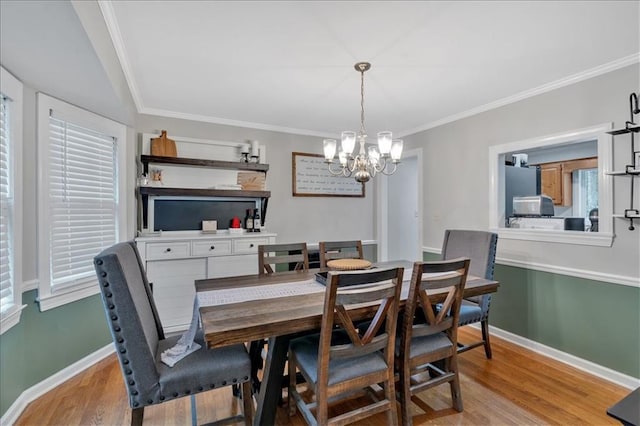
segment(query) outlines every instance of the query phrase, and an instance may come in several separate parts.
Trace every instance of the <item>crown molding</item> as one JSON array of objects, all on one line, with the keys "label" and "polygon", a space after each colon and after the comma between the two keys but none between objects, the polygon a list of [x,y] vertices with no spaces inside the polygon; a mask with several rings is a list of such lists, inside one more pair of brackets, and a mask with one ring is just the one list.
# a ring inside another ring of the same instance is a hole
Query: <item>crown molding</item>
[{"label": "crown molding", "polygon": [[532,89],[526,90],[511,96],[503,98],[469,110],[443,118],[421,126],[399,133],[398,137],[403,137],[414,134],[465,118],[510,104],[582,81],[617,70],[636,63],[640,62],[640,52],[633,54],[610,62],[566,77],[537,87]]},{"label": "crown molding", "polygon": [[104,0],[98,0],[98,4],[104,19],[119,61],[136,108],[139,113],[145,108],[139,91],[136,85],[132,69],[128,60],[128,56],[126,48],[120,32],[112,2]]},{"label": "crown molding", "polygon": [[335,137],[335,134],[324,132],[319,132],[310,130],[294,128],[258,123],[200,115],[150,108],[143,108],[139,113],[144,114],[173,118],[218,124],[255,129],[285,133],[321,137]]}]

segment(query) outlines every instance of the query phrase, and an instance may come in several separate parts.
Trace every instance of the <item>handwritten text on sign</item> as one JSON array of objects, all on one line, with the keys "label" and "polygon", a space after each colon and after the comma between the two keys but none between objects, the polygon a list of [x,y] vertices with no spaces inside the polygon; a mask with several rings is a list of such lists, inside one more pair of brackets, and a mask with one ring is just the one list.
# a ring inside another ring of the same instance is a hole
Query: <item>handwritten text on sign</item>
[{"label": "handwritten text on sign", "polygon": [[[329,172],[323,156],[314,154],[306,154],[293,152],[293,196],[339,196],[364,197],[364,186],[352,177],[334,176]],[[336,170],[338,166],[334,164]]]}]

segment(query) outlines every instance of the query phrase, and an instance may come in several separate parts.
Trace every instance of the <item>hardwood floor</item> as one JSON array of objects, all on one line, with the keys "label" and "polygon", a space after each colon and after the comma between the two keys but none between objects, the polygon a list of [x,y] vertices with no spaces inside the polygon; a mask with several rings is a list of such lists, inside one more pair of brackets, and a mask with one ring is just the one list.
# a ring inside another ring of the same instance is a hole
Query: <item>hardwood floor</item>
[{"label": "hardwood floor", "polygon": [[[459,413],[452,409],[448,385],[425,391],[413,402],[414,425],[446,424],[461,425],[615,425],[619,423],[606,415],[606,409],[626,395],[629,390],[600,379],[492,336],[493,360],[486,360],[481,347],[465,353],[459,357],[464,412]],[[116,357],[113,354],[30,404],[14,425],[129,425],[131,412]],[[241,410],[239,404],[231,395],[231,387],[198,394],[197,399],[199,424],[210,422]],[[144,425],[190,425],[190,412],[189,397],[145,408]],[[277,425],[303,426],[305,422],[299,414],[290,418],[283,407],[278,410]],[[480,332],[465,326],[460,331],[460,341],[472,340]],[[385,425],[386,419],[383,414],[358,423],[362,425]]]}]

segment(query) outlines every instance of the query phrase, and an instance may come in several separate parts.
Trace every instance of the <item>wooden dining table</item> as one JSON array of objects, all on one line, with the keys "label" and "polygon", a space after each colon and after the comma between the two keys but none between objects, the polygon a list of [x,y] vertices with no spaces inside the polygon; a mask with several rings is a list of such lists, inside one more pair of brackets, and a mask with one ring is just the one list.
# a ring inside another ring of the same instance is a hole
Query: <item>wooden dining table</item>
[{"label": "wooden dining table", "polygon": [[[321,291],[308,294],[290,295],[206,306],[201,305],[199,311],[205,340],[209,348],[213,348],[264,339],[268,339],[268,348],[260,391],[257,400],[257,408],[254,420],[254,425],[274,425],[277,405],[282,393],[282,379],[290,339],[320,329],[325,293]],[[279,272],[267,275],[255,275],[195,280],[196,294],[218,290],[252,291],[253,287],[277,285],[281,288],[289,284],[293,287],[302,282],[315,279],[316,275],[327,270],[312,269],[307,271],[297,271]],[[464,298],[496,292],[499,286],[498,282],[468,275],[464,293]],[[377,268],[392,267],[404,267],[403,287],[408,287],[414,263],[406,261],[390,261],[373,264]],[[360,306],[349,311],[355,320],[371,318],[376,311],[366,306]],[[446,294],[446,290],[432,293],[431,300],[435,303],[443,301]],[[400,305],[402,307],[406,299],[407,289],[405,289]],[[256,297],[260,297],[256,290]]]}]

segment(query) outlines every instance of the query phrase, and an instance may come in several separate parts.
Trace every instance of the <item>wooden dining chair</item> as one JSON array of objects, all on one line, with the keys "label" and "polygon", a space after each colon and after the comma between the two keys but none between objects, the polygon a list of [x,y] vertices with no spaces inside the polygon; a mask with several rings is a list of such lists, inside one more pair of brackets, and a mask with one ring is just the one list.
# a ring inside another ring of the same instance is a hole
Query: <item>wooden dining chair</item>
[{"label": "wooden dining chair", "polygon": [[[403,268],[389,268],[369,271],[329,272],[327,278],[323,313],[320,333],[293,339],[289,347],[289,413],[292,417],[298,408],[309,425],[347,424],[384,411],[387,415],[387,424],[396,425],[398,421],[396,404],[393,363],[398,306],[402,284]],[[329,403],[361,392],[370,396],[377,391],[378,383],[382,385],[383,395],[375,395],[370,404],[329,418]],[[367,329],[355,327],[354,320],[363,320],[363,314],[356,315],[349,307],[356,304],[367,304],[368,312],[374,316]],[[295,377],[297,367],[315,398],[307,403],[297,388]]]},{"label": "wooden dining chair", "polygon": [[[442,256],[444,260],[462,257],[467,257],[471,260],[469,274],[479,277],[493,280],[498,235],[493,232],[469,230],[446,230],[443,241]],[[489,317],[491,298],[491,294],[464,298],[461,306],[459,322],[459,327],[479,322],[481,324],[482,340],[465,344],[458,342],[458,352],[463,352],[479,346],[484,346],[485,353],[487,360],[492,358],[489,333]]]},{"label": "wooden dining chair", "polygon": [[[399,391],[403,425],[412,425],[411,396],[429,388],[449,382],[453,407],[460,413],[463,409],[457,362],[457,329],[461,302],[470,262],[467,257],[453,260],[433,262],[414,262],[409,291],[399,332],[400,336],[396,349],[396,365],[399,375]],[[430,292],[446,290],[446,298],[438,310],[430,299]],[[445,361],[439,364],[441,368],[433,364],[439,361]],[[419,308],[421,315],[415,315]]]},{"label": "wooden dining chair", "polygon": [[245,425],[252,425],[253,405],[250,382],[250,360],[244,345],[238,344],[208,350],[201,331],[197,333],[194,341],[202,346],[170,367],[161,362],[161,354],[175,345],[180,336],[165,337],[146,276],[135,243],[130,241],[116,244],[98,254],[94,259],[94,266],[98,278],[103,304],[128,396],[129,404],[132,408],[131,425],[142,425],[145,406],[160,404],[177,398],[191,396],[192,424],[196,423],[195,393],[242,383],[243,416],[235,416],[227,420],[239,421],[244,419]]},{"label": "wooden dining chair", "polygon": [[[277,265],[287,264],[287,270],[291,267],[295,270],[309,270],[309,264],[307,244],[304,242],[300,243],[293,243],[262,245],[258,245],[258,251],[259,275],[273,274],[277,269]],[[251,374],[254,393],[258,393],[261,381],[258,376],[258,371],[264,368],[263,350],[267,341],[263,340],[252,341],[249,346],[249,353],[251,360]],[[288,383],[288,378],[284,378],[284,384]]]},{"label": "wooden dining chair", "polygon": [[363,259],[363,253],[362,242],[358,239],[353,241],[323,241],[319,242],[319,248],[320,268],[326,268],[328,260],[349,258],[354,259]]},{"label": "wooden dining chair", "polygon": [[282,244],[260,245],[258,248],[259,274],[261,275],[274,273],[277,265],[286,264],[295,264],[294,270],[309,270],[309,260],[307,244],[303,243],[292,243]]}]

